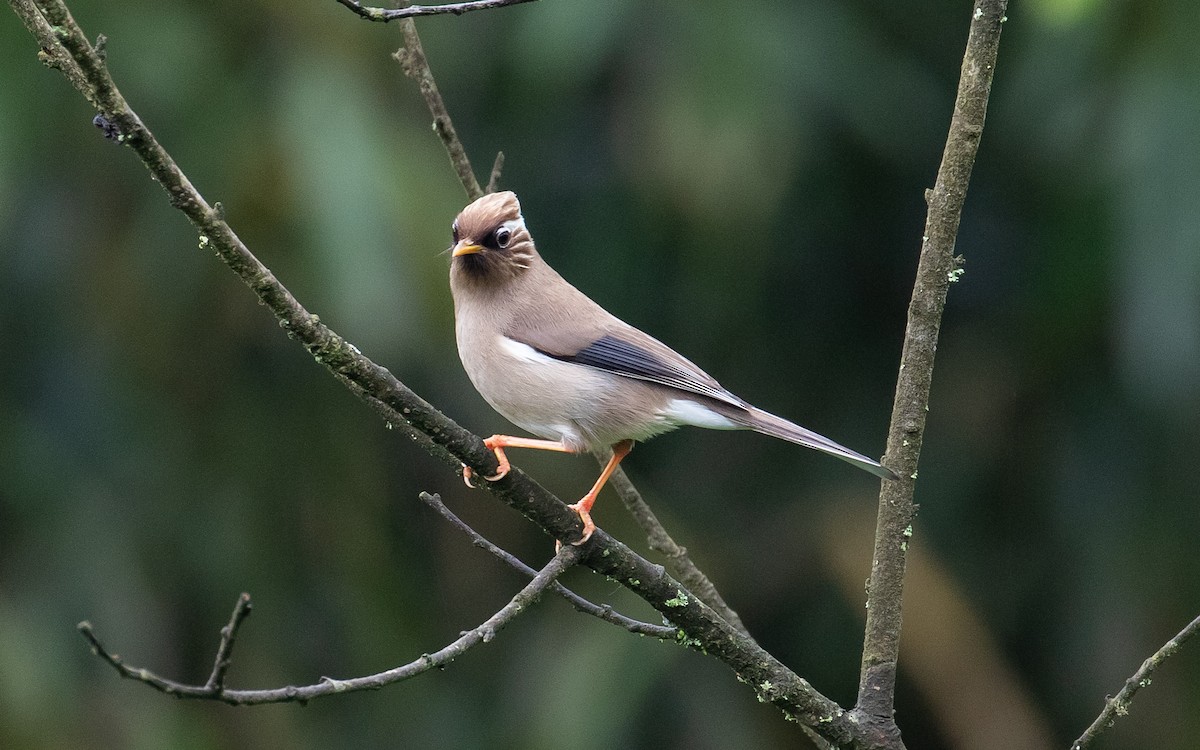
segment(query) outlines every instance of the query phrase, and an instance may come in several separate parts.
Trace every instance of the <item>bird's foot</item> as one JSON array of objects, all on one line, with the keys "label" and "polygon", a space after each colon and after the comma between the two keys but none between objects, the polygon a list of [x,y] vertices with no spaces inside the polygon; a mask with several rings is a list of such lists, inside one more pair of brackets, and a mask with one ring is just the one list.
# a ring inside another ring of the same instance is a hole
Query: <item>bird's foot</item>
[{"label": "bird's foot", "polygon": [[[580,546],[586,543],[594,533],[597,528],[590,515],[590,510],[592,503],[591,498],[586,498],[574,504],[567,506],[578,514],[584,525],[581,537],[577,540],[570,543],[574,546]],[[561,547],[561,541],[556,541],[556,553]]]},{"label": "bird's foot", "polygon": [[[483,477],[490,482],[494,482],[501,479],[509,473],[511,465],[505,454],[503,447],[504,443],[501,435],[494,435],[484,440],[485,446],[494,452],[499,468],[494,475]],[[471,481],[474,471],[464,463],[462,474],[465,485],[473,490],[476,486]]]}]

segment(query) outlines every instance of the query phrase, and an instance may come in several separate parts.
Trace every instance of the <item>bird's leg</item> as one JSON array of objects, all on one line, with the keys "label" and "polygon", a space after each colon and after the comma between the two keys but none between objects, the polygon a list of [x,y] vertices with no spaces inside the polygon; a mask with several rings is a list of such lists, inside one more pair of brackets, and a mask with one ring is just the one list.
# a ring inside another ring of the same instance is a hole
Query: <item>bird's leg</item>
[{"label": "bird's leg", "polygon": [[584,524],[583,532],[580,539],[571,543],[577,546],[585,543],[595,531],[596,527],[590,516],[590,511],[599,493],[621,461],[632,449],[634,440],[625,440],[612,445],[612,455],[591,490],[578,502],[568,506],[577,512]]},{"label": "bird's leg", "polygon": [[[498,463],[498,469],[495,475],[484,477],[488,481],[497,481],[503,478],[511,468],[510,463],[505,454],[504,448],[511,447],[536,449],[570,453],[577,452],[560,441],[554,441],[496,434],[484,439],[485,446],[494,452]],[[470,467],[463,464],[463,479],[468,487],[474,488],[471,479],[473,472]]]}]

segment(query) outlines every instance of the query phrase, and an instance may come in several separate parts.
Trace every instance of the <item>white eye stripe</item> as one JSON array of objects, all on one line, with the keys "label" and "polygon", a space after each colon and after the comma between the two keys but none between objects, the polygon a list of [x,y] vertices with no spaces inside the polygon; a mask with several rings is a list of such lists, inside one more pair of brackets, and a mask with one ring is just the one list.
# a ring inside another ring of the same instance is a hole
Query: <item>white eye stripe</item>
[{"label": "white eye stripe", "polygon": [[493,235],[498,246],[503,249],[508,247],[519,230],[525,230],[524,220],[521,216],[516,219],[507,221],[502,224],[494,231]]}]

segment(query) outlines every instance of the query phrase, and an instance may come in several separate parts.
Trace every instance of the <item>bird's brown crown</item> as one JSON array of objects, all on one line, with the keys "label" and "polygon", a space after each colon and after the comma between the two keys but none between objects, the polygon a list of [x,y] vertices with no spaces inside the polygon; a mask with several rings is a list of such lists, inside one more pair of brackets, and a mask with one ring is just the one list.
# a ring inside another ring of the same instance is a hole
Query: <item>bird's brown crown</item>
[{"label": "bird's brown crown", "polygon": [[461,237],[469,237],[478,240],[485,234],[505,222],[521,218],[521,209],[519,201],[512,191],[503,191],[484,195],[463,208],[455,221]]},{"label": "bird's brown crown", "polygon": [[521,213],[520,203],[513,192],[505,191],[483,196],[464,208],[452,224],[452,269],[475,281],[497,281],[515,276],[528,269],[537,258],[537,254]]}]

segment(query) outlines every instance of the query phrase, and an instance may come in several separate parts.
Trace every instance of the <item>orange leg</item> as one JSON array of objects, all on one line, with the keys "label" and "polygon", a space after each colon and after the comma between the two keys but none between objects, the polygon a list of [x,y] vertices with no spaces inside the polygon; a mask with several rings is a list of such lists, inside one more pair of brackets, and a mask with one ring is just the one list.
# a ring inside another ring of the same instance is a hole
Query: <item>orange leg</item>
[{"label": "orange leg", "polygon": [[[498,469],[495,475],[484,477],[488,481],[497,481],[503,478],[510,470],[510,463],[505,454],[504,448],[511,447],[547,450],[570,453],[576,452],[566,446],[562,442],[496,434],[484,440],[484,445],[493,451],[498,463]],[[463,479],[468,487],[474,488],[471,479],[473,472],[470,467],[463,464]]]},{"label": "orange leg", "polygon": [[[568,506],[577,512],[585,526],[580,539],[571,544],[578,546],[584,543],[592,536],[596,527],[590,516],[590,511],[594,504],[599,493],[622,460],[632,449],[634,440],[624,440],[612,445],[613,454],[589,492],[578,502]],[[498,464],[497,474],[485,478],[489,481],[497,481],[505,476],[511,467],[506,455],[503,448],[512,447],[546,450],[569,453],[576,452],[559,441],[553,441],[496,434],[484,440],[484,444],[495,453]],[[471,481],[472,471],[469,466],[463,465],[463,478],[468,487],[475,488]],[[556,543],[556,548],[562,543]]]},{"label": "orange leg", "polygon": [[633,440],[624,440],[612,446],[613,453],[591,490],[578,502],[569,506],[578,513],[584,524],[584,528],[581,538],[571,544],[578,546],[586,542],[594,532],[596,527],[590,516],[590,511],[594,504],[598,494],[604,486],[623,458],[632,450]]}]

